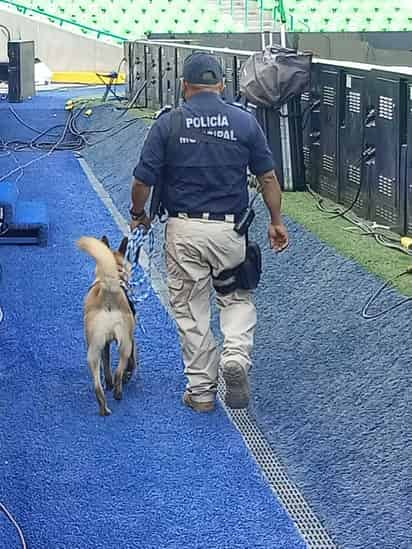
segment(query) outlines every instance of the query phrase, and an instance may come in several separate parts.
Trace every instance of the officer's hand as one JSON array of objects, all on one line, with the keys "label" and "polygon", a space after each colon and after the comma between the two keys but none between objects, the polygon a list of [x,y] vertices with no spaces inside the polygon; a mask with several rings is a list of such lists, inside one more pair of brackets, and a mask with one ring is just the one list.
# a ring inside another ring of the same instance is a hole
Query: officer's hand
[{"label": "officer's hand", "polygon": [[150,229],[151,223],[151,221],[149,217],[148,217],[145,212],[139,219],[135,220],[132,219],[130,222],[130,227],[131,231],[133,231],[137,228],[141,226],[143,226],[144,227],[146,231]]},{"label": "officer's hand", "polygon": [[289,243],[288,233],[285,225],[281,224],[274,225],[270,223],[269,227],[268,232],[270,247],[277,252],[281,252],[287,248]]}]

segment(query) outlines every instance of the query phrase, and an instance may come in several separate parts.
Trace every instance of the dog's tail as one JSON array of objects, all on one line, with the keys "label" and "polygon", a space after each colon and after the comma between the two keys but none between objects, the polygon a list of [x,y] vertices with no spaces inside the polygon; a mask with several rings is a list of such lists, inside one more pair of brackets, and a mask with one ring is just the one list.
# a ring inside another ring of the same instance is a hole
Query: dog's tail
[{"label": "dog's tail", "polygon": [[91,237],[82,237],[77,242],[78,247],[90,255],[95,259],[97,268],[96,270],[96,274],[105,290],[111,293],[118,293],[121,289],[120,282],[121,282],[116,261],[113,253],[108,246],[98,239]]}]

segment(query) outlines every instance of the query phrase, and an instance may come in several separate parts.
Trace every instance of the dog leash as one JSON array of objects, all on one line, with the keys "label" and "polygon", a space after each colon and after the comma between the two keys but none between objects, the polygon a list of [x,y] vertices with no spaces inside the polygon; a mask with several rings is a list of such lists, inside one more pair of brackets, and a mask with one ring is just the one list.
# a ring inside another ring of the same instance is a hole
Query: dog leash
[{"label": "dog leash", "polygon": [[[152,265],[152,259],[154,251],[154,234],[151,226],[147,231],[144,226],[140,226],[128,234],[128,243],[126,251],[125,258],[131,265],[131,277],[125,289],[130,300],[136,305],[141,303],[147,299],[151,291]],[[148,273],[141,267],[138,261],[139,253],[145,242],[148,242]]]}]

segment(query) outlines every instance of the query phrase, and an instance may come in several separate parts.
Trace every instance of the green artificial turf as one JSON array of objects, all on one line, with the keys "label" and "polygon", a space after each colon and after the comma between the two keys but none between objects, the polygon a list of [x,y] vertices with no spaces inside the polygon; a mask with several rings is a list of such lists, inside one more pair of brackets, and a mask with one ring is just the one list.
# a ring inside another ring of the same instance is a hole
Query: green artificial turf
[{"label": "green artificial turf", "polygon": [[[348,227],[354,227],[349,222],[342,218],[328,219],[328,214],[323,213],[317,208],[315,199],[307,192],[284,192],[283,197],[283,213],[303,226],[314,234],[324,242],[336,249],[340,254],[357,262],[370,272],[375,274],[384,281],[391,279],[412,265],[412,258],[398,251],[389,249],[379,244],[370,236],[361,236],[359,232],[343,230]],[[412,275],[405,275],[393,284],[405,295],[412,296]],[[332,208],[334,204],[330,203]]]}]

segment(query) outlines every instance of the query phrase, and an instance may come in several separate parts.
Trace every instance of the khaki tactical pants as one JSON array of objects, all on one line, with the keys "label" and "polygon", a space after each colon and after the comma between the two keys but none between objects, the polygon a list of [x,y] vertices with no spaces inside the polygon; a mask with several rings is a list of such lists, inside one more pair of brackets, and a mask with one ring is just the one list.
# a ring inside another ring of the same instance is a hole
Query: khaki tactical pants
[{"label": "khaki tactical pants", "polygon": [[[174,312],[181,342],[186,375],[188,380],[187,389],[194,401],[211,401],[216,394],[218,378],[219,355],[210,327],[210,305],[212,286],[211,272],[215,276],[224,270],[234,268],[244,260],[246,243],[245,238],[238,235],[233,229],[233,224],[219,221],[198,220],[185,218],[170,218],[166,230],[166,256],[170,304]],[[220,325],[224,338],[223,352],[220,360],[222,367],[229,361],[237,361],[248,371],[251,365],[250,357],[256,323],[256,312],[251,292],[243,290],[238,290],[225,296],[217,294],[217,302],[220,313]]]}]

